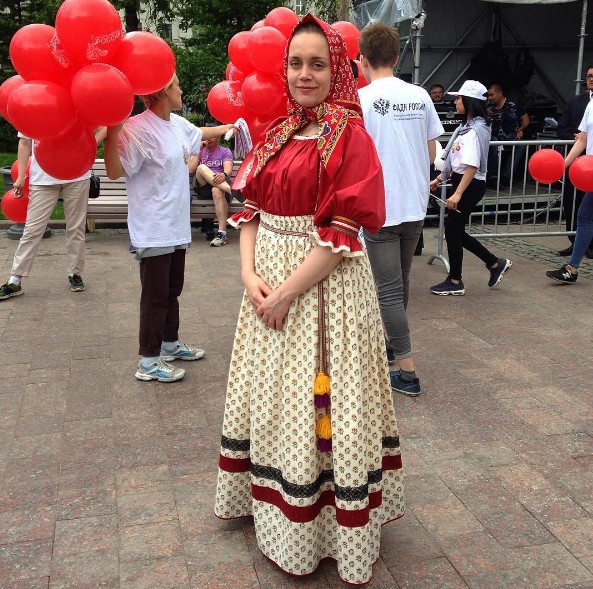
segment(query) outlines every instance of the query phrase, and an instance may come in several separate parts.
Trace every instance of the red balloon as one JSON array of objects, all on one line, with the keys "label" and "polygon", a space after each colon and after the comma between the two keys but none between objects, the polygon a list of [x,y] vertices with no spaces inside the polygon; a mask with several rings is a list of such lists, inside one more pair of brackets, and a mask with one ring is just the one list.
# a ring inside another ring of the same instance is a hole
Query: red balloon
[{"label": "red balloon", "polygon": [[105,64],[93,64],[82,67],[74,78],[71,88],[71,94],[73,102],[79,114],[91,129],[99,126],[115,126],[125,121],[131,112],[134,104],[134,97],[131,84],[122,72],[112,66]]},{"label": "red balloon", "polygon": [[551,149],[541,149],[533,154],[529,160],[528,165],[528,169],[532,177],[538,182],[544,184],[550,184],[559,180],[564,173],[565,168],[564,159],[558,151]]},{"label": "red balloon", "polygon": [[359,60],[354,60],[357,66],[358,70],[358,75],[357,88],[359,89],[364,87],[368,85],[368,82],[363,73],[361,64]]},{"label": "red balloon", "polygon": [[229,42],[227,51],[230,61],[238,67],[243,73],[248,74],[254,70],[254,66],[249,58],[248,49],[248,42],[251,32],[245,31],[241,31],[232,37]]},{"label": "red balloon", "polygon": [[116,54],[110,62],[113,66],[121,71],[128,79],[135,95],[148,95],[159,91],[166,87],[172,79],[175,72],[175,58],[173,52],[167,43],[155,35],[148,32],[136,31],[125,35]]},{"label": "red balloon", "polygon": [[283,100],[283,87],[279,82],[279,77],[258,71],[256,71],[247,76],[243,83],[242,90],[243,100],[247,108],[256,114],[265,116],[278,110]]},{"label": "red balloon", "polygon": [[247,46],[248,55],[251,62],[256,69],[263,72],[272,73],[282,69],[287,41],[286,37],[279,31],[272,27],[264,26],[250,33]]},{"label": "red balloon", "polygon": [[117,11],[111,3],[106,0],[64,0],[57,13],[55,26],[59,39],[75,60],[81,63],[98,62],[106,62],[114,54],[122,40],[123,35],[121,19]]},{"label": "red balloon", "polygon": [[270,11],[264,20],[265,25],[273,27],[282,32],[286,38],[290,37],[294,28],[299,22],[299,18],[297,14],[288,8],[284,7],[277,7]]},{"label": "red balloon", "polygon": [[27,195],[17,198],[17,197],[12,189],[5,193],[2,199],[1,204],[2,211],[8,219],[16,223],[26,223],[27,211],[29,200],[29,196]]},{"label": "red balloon", "polygon": [[242,82],[245,78],[245,74],[240,70],[230,61],[228,65],[227,65],[225,78],[229,81],[235,81]]},{"label": "red balloon", "polygon": [[4,118],[8,120],[7,107],[7,103],[9,98],[15,90],[24,84],[25,80],[19,75],[15,75],[7,79],[0,87],[0,113]]},{"label": "red balloon", "polygon": [[65,180],[73,180],[83,175],[90,170],[96,157],[97,148],[94,134],[78,120],[74,127],[66,134],[56,139],[39,142],[35,148],[35,157],[41,168],[52,177]]},{"label": "red balloon", "polygon": [[[29,194],[30,182],[30,175],[31,157],[29,157],[27,165],[25,171],[25,180],[23,186],[23,192],[26,196]],[[14,183],[18,178],[18,160],[15,160],[11,167],[11,178]]]},{"label": "red balloon", "polygon": [[340,33],[346,43],[349,59],[355,59],[359,53],[358,42],[360,35],[359,29],[353,24],[347,21],[338,21],[330,25]]},{"label": "red balloon", "polygon": [[72,128],[76,119],[76,113],[69,92],[62,87],[52,82],[41,80],[37,80],[23,84],[11,94],[7,104],[8,116],[13,125],[24,135],[33,139],[44,140],[58,137]]},{"label": "red balloon", "polygon": [[10,43],[10,58],[17,72],[26,80],[35,80],[39,79],[48,80],[64,86],[69,85],[76,70],[74,63],[71,57],[62,45],[58,38],[54,27],[43,24],[31,24],[23,27],[16,32]]},{"label": "red balloon", "polygon": [[250,31],[253,31],[264,26],[264,21],[263,19],[258,21],[251,27]]},{"label": "red balloon", "polygon": [[245,116],[245,106],[242,96],[242,87],[240,82],[230,81],[223,81],[215,85],[210,91],[207,98],[207,106],[210,113],[214,118],[226,124],[236,122],[238,118]]},{"label": "red balloon", "polygon": [[258,116],[260,115],[252,115],[246,118],[253,145],[255,145],[263,136],[264,132],[268,127],[271,122],[269,118]]},{"label": "red balloon", "polygon": [[593,155],[584,155],[575,159],[569,169],[569,179],[576,188],[585,192],[593,192]]}]

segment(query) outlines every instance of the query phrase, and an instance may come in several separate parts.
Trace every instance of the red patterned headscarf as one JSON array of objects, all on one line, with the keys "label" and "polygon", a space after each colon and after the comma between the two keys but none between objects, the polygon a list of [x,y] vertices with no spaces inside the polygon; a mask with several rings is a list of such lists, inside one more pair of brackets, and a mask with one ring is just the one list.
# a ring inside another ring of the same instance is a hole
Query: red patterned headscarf
[{"label": "red patterned headscarf", "polygon": [[297,131],[313,120],[317,120],[320,126],[321,132],[318,142],[318,148],[322,164],[332,177],[341,158],[343,146],[339,140],[348,123],[363,125],[362,114],[357,91],[357,86],[348,57],[346,44],[341,35],[329,25],[311,14],[306,14],[296,26],[287,44],[284,67],[286,72],[288,65],[288,49],[293,38],[304,23],[315,22],[324,34],[329,44],[331,75],[330,91],[324,102],[315,107],[306,108],[297,103],[290,94],[286,80],[286,92],[288,96],[288,117],[266,132],[264,138],[255,147],[238,176],[239,183],[233,186],[240,188],[246,184],[261,171],[269,159],[275,155]]}]

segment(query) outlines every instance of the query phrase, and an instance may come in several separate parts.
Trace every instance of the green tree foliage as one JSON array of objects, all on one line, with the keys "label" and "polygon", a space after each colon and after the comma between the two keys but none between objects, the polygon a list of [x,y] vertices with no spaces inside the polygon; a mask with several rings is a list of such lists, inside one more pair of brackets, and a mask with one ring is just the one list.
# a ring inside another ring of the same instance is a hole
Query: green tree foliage
[{"label": "green tree foliage", "polygon": [[37,23],[49,24],[53,26],[55,22],[55,16],[62,0],[27,0],[23,1],[13,0],[0,0],[0,61],[3,79],[14,74],[9,59],[9,44],[12,37],[18,29],[28,24]]}]

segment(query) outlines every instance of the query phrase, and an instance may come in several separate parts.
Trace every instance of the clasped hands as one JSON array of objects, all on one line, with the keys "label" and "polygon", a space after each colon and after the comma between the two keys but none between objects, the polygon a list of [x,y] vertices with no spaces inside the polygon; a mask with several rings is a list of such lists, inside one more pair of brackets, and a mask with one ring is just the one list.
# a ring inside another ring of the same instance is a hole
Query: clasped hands
[{"label": "clasped hands", "polygon": [[290,306],[290,301],[286,300],[279,289],[271,289],[260,277],[253,273],[243,279],[248,297],[256,314],[267,327],[277,330],[282,330],[284,321]]}]

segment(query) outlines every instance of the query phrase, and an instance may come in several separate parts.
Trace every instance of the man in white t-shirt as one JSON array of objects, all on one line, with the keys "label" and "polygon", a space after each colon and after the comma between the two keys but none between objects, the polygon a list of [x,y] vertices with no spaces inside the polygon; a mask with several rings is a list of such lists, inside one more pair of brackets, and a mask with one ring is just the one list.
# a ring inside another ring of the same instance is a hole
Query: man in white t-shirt
[{"label": "man in white t-shirt", "polygon": [[[23,187],[25,183],[27,166],[31,157],[31,164],[29,172],[30,188],[29,202],[25,226],[14,256],[10,279],[0,287],[0,301],[24,294],[21,284],[22,277],[28,276],[32,268],[36,253],[58,199],[63,198],[66,227],[66,247],[68,263],[68,279],[72,293],[86,290],[81,275],[85,259],[85,237],[90,171],[80,177],[73,180],[56,179],[45,172],[36,161],[34,143],[31,139],[19,133],[19,139],[17,160],[18,164],[18,176],[12,187],[17,198],[24,196]],[[105,127],[96,132],[97,143],[101,142],[105,136]]]},{"label": "man in white t-shirt", "polygon": [[396,78],[393,73],[399,58],[399,37],[396,29],[381,23],[372,23],[362,31],[359,41],[361,67],[369,85],[359,90],[366,129],[374,139],[383,168],[385,183],[386,223],[375,236],[365,232],[364,237],[376,284],[386,336],[389,363],[398,367],[390,372],[392,389],[412,397],[420,394],[420,385],[415,370],[406,311],[409,288],[409,276],[415,248],[424,223],[429,197],[429,174],[436,150],[436,138],[444,132],[430,96],[425,90]]}]

